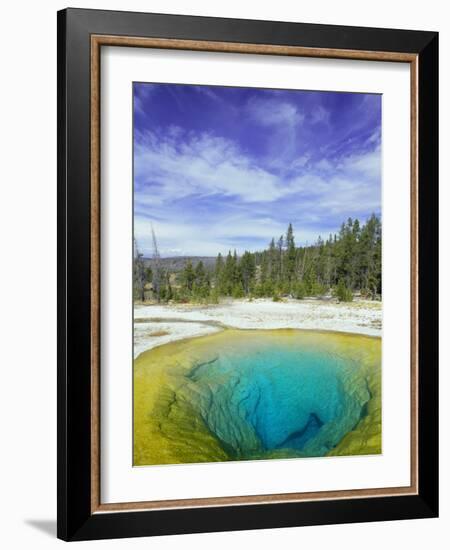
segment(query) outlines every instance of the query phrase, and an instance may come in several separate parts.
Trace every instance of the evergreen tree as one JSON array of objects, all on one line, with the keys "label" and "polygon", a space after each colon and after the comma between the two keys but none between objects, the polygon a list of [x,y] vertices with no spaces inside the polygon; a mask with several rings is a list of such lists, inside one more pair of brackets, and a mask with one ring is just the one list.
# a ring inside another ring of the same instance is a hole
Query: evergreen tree
[{"label": "evergreen tree", "polygon": [[216,282],[216,287],[220,289],[220,283],[222,278],[224,266],[223,258],[221,253],[219,252],[216,259],[214,273],[214,278]]},{"label": "evergreen tree", "polygon": [[182,285],[184,289],[188,292],[188,294],[192,292],[193,286],[195,279],[195,274],[193,266],[191,261],[190,258],[187,262],[185,267],[182,273]]},{"label": "evergreen tree", "polygon": [[229,250],[225,263],[223,271],[223,288],[222,290],[224,294],[230,296],[232,292],[234,284],[235,274],[235,260],[230,251]]},{"label": "evergreen tree", "polygon": [[296,263],[296,251],[294,237],[293,228],[291,222],[289,224],[286,236],[286,252],[285,273],[289,286],[293,280],[295,271]]},{"label": "evergreen tree", "polygon": [[236,250],[234,250],[233,257],[233,277],[232,275],[233,283],[233,288],[237,285],[242,285],[242,275],[241,271]]},{"label": "evergreen tree", "polygon": [[344,282],[343,279],[340,279],[336,288],[335,292],[335,296],[337,297],[339,301],[346,302],[352,301],[353,297],[353,295],[351,291],[348,287],[346,287]]},{"label": "evergreen tree", "polygon": [[259,282],[262,287],[265,285],[269,278],[269,265],[268,256],[267,252],[263,252],[261,256],[260,267],[260,275]]},{"label": "evergreen tree", "polygon": [[204,265],[201,260],[196,266],[194,272],[193,291],[195,298],[205,298],[209,295],[210,289],[210,284],[208,276],[205,270]]},{"label": "evergreen tree", "polygon": [[272,288],[275,284],[277,279],[277,254],[275,241],[273,237],[269,245],[268,256],[268,268],[270,283]]},{"label": "evergreen tree", "polygon": [[247,295],[250,291],[253,285],[255,274],[256,269],[255,268],[254,255],[246,251],[242,257],[240,263],[240,270],[242,278],[242,284],[244,292]]},{"label": "evergreen tree", "polygon": [[279,284],[281,284],[283,279],[283,257],[284,241],[284,237],[285,236],[281,235],[278,241],[277,246],[277,280]]}]

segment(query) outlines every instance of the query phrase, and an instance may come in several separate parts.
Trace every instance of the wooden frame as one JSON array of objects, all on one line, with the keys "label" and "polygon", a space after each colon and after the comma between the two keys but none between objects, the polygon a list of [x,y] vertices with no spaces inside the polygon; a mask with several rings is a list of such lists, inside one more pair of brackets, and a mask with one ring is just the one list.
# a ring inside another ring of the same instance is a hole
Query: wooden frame
[{"label": "wooden frame", "polygon": [[[59,300],[58,445],[58,536],[66,540],[192,532],[435,516],[437,512],[437,116],[437,33],[353,28],[256,21],[233,21],[232,32],[228,20],[218,19],[69,9],[58,13],[58,133],[59,224],[58,229]],[[411,67],[411,426],[411,487],[376,489],[169,501],[109,504],[100,503],[99,395],[100,389],[99,329],[100,311],[100,48],[106,45],[297,56],[376,60],[409,63]]]}]

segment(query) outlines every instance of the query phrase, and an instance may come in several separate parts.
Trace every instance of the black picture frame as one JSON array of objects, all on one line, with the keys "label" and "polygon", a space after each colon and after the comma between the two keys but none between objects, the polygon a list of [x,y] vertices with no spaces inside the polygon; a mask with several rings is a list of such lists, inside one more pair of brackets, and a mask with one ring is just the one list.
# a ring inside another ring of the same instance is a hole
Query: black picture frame
[{"label": "black picture frame", "polygon": [[[58,537],[64,540],[77,540],[268,528],[437,517],[438,513],[438,33],[429,32],[322,25],[78,9],[58,11],[58,362]],[[91,260],[90,129],[91,35],[107,35],[291,46],[359,51],[398,52],[418,55],[418,308],[418,491],[415,495],[239,505],[92,513],[91,500],[92,474],[91,465]]]}]

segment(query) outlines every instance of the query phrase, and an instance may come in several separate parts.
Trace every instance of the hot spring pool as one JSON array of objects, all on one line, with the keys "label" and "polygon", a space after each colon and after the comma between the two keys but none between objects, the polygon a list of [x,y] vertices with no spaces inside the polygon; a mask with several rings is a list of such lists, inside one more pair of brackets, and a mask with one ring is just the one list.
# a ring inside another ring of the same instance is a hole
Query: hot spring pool
[{"label": "hot spring pool", "polygon": [[227,330],[218,334],[165,345],[142,354],[135,360],[134,389],[134,463],[139,465],[324,456],[331,455],[374,454],[381,453],[381,339],[354,335],[294,330],[250,331]]}]

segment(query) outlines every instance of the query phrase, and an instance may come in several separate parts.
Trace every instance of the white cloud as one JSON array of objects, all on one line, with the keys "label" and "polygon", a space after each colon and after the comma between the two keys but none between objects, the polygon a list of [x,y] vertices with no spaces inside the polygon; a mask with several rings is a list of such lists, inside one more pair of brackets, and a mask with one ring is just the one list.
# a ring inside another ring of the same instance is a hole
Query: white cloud
[{"label": "white cloud", "polygon": [[281,170],[291,164],[294,159],[303,155],[302,144],[299,140],[299,136],[305,117],[304,113],[296,106],[289,102],[285,101],[280,101],[279,98],[270,97],[253,97],[247,102],[245,113],[250,120],[265,128],[267,144],[267,157],[271,161],[267,164],[272,168]]},{"label": "white cloud", "polygon": [[369,152],[361,154],[354,154],[347,157],[338,165],[340,169],[355,175],[355,177],[362,176],[372,182],[381,180],[381,150],[379,146],[377,148]]},{"label": "white cloud", "polygon": [[273,201],[284,195],[286,190],[277,176],[257,166],[247,157],[240,153],[232,143],[224,139],[204,134],[183,140],[182,145],[177,145],[172,138],[157,140],[153,134],[148,134],[144,143],[135,146],[135,174],[138,180],[158,186],[158,200],[162,201],[168,198],[196,195],[204,196],[219,195],[235,196],[246,202]]},{"label": "white cloud", "polygon": [[315,168],[318,170],[328,172],[334,169],[334,167],[332,163],[327,159],[323,157],[320,161],[315,164]]},{"label": "white cloud", "polygon": [[274,126],[281,125],[296,126],[302,123],[304,119],[304,114],[299,111],[293,104],[286,102],[281,102],[271,98],[267,99],[254,97],[249,100],[247,107],[247,112],[251,119],[264,126]]}]

